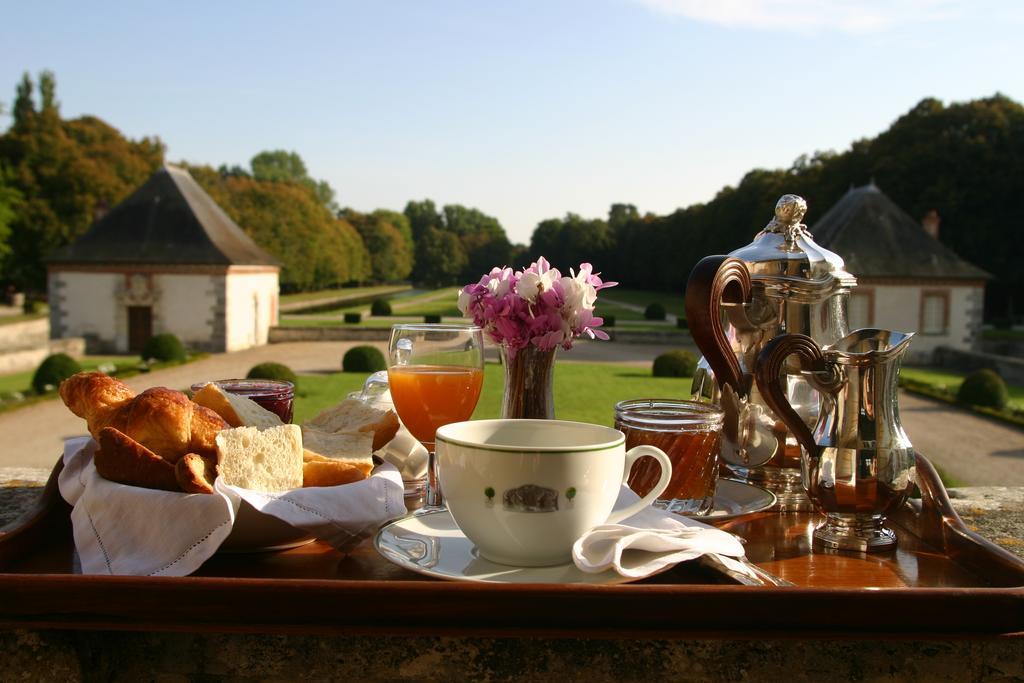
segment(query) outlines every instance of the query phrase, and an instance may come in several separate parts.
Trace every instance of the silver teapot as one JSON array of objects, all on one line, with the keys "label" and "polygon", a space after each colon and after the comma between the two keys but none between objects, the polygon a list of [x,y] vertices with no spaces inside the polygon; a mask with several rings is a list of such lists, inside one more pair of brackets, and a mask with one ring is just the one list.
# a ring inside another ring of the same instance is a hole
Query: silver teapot
[{"label": "silver teapot", "polygon": [[[897,385],[900,363],[914,334],[874,329],[858,329],[832,345],[821,347],[806,335],[788,334],[774,338],[761,350],[754,377],[765,401],[789,427],[803,447],[802,481],[812,503],[826,518],[813,534],[814,543],[825,548],[866,552],[888,550],[896,545],[896,535],[884,525],[886,516],[904,503],[915,482],[915,452],[899,420]],[[820,394],[820,415],[812,431],[789,403],[782,370],[791,357],[796,357],[803,376]]]},{"label": "silver teapot", "polygon": [[[767,488],[777,495],[779,510],[812,510],[800,480],[800,445],[791,431],[764,400],[753,380],[753,368],[759,353],[772,338],[785,333],[802,333],[824,346],[843,338],[848,332],[847,313],[849,292],[857,280],[845,270],[842,257],[816,244],[802,221],[808,205],[800,196],[788,194],[778,200],[774,217],[750,244],[726,255],[702,258],[690,274],[686,292],[686,310],[691,334],[703,355],[692,384],[692,398],[720,404],[726,414],[722,437],[722,459],[728,475]],[[791,366],[785,370],[785,390],[789,403],[809,426],[817,421],[818,397],[815,388]]]}]

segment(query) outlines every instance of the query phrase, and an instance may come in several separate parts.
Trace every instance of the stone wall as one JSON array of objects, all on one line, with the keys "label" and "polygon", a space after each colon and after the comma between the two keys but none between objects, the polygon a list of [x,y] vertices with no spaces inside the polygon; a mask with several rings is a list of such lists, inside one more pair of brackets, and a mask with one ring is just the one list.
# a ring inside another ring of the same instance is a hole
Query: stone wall
[{"label": "stone wall", "polygon": [[0,349],[7,350],[37,347],[46,344],[50,337],[50,322],[46,317],[37,319],[0,325]]}]

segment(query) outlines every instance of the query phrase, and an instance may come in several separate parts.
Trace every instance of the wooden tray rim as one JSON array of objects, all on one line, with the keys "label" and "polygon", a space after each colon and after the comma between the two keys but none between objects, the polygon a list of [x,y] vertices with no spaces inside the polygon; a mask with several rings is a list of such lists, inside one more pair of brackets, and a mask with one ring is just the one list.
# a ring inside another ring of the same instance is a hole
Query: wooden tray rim
[{"label": "wooden tray rim", "polygon": [[[922,501],[906,506],[905,513],[941,520],[942,530],[978,547],[1020,572],[1021,585],[1002,587],[759,587],[701,584],[547,585],[472,583],[433,581],[216,577],[155,577],[0,573],[0,628],[105,628],[121,630],[331,633],[464,633],[506,635],[654,634],[664,637],[763,637],[867,634],[897,637],[1003,637],[1024,635],[1024,561],[965,527],[929,462],[919,456]],[[582,626],[572,618],[554,618],[546,627],[514,619],[500,626],[480,618],[482,602],[498,607],[537,603],[560,610],[619,611],[619,616],[637,614],[609,626],[594,622]],[[28,532],[70,508],[60,496],[56,481],[63,464],[58,461],[37,504],[18,527],[0,535],[0,550],[14,551],[29,546]],[[246,600],[269,595],[305,606],[300,615],[269,614],[244,606]],[[703,604],[714,616],[689,625],[674,617],[681,600],[692,610]],[[236,609],[228,618],[203,613],[203,601],[214,595]],[[859,614],[883,613],[893,616],[882,631],[862,618],[842,618],[850,609]],[[89,602],[101,602],[130,591],[139,604],[97,608]],[[810,623],[786,605],[812,603],[818,606],[818,620]],[[426,600],[452,606],[442,624],[431,610],[416,607]],[[721,617],[722,612],[762,616],[740,625]],[[84,604],[58,604],[68,594],[88,597]],[[948,620],[951,613],[959,613],[956,624]]]}]

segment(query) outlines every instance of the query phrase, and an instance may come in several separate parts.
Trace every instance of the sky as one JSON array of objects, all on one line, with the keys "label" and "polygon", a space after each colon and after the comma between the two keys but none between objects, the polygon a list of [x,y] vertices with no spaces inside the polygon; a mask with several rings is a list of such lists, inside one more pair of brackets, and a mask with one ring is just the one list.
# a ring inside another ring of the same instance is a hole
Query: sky
[{"label": "sky", "polygon": [[167,160],[244,166],[260,150],[281,149],[299,152],[313,177],[330,182],[342,207],[401,210],[410,198],[468,205],[498,218],[513,241],[527,243],[538,221],[571,213],[603,218],[613,202],[625,202],[660,215],[710,198],[754,168],[788,167],[800,154],[846,149],[853,140],[878,134],[925,96],[952,103],[1001,93],[1024,103],[1024,2],[974,0],[624,0],[297,2],[31,2],[0,2],[0,101],[8,112],[23,71],[53,70],[64,117],[95,114],[133,138],[157,135],[167,146]]}]

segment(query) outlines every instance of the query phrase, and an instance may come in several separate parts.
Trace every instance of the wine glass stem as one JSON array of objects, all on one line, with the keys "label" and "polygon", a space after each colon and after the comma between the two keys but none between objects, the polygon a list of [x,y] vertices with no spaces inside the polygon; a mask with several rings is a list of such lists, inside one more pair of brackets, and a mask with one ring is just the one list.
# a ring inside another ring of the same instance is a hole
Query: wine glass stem
[{"label": "wine glass stem", "polygon": [[424,509],[431,510],[439,510],[444,509],[444,502],[442,493],[437,474],[437,467],[435,451],[432,444],[428,451],[428,461],[427,484],[425,494]]}]

